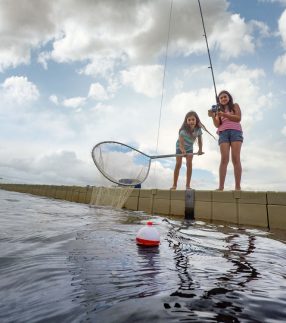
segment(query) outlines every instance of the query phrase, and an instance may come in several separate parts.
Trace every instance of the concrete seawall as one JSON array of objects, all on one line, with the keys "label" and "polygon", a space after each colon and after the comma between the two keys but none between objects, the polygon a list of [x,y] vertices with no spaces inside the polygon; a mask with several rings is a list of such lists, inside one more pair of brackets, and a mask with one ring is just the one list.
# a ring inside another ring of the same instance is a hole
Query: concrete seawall
[{"label": "concrete seawall", "polygon": [[[242,191],[214,191],[192,190],[192,202],[189,198],[184,190],[180,190],[174,191],[170,190],[150,189],[134,189],[129,196],[124,205],[125,209],[144,211],[151,214],[178,216],[183,218],[191,214],[197,220],[203,220],[208,222],[219,221],[241,225],[247,225],[272,229],[279,229],[286,230],[286,192],[276,192],[268,191],[264,192]],[[0,184],[0,189],[25,193],[74,202],[90,204],[92,198],[99,192],[100,188],[89,186],[84,187],[78,186],[33,185],[21,184]],[[117,194],[118,188],[114,188],[114,193]],[[110,203],[106,202],[106,205],[113,205]]]}]

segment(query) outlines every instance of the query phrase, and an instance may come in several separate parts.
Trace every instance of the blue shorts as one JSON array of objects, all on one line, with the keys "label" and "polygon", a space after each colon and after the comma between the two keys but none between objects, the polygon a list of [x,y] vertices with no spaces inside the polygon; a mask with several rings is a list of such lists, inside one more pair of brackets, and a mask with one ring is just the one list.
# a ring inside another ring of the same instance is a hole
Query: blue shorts
[{"label": "blue shorts", "polygon": [[[189,147],[185,147],[186,153],[193,153],[193,148]],[[181,150],[179,149],[181,148],[176,147],[176,154],[182,154]]]},{"label": "blue shorts", "polygon": [[229,129],[219,132],[219,140],[218,144],[220,145],[222,143],[229,143],[238,141],[243,142],[243,135],[242,131],[238,130]]}]

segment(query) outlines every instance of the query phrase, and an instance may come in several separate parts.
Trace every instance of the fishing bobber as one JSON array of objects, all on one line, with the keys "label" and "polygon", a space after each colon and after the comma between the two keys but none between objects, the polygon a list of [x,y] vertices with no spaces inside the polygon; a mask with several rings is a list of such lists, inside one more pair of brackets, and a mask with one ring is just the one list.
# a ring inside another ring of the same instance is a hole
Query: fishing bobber
[{"label": "fishing bobber", "polygon": [[136,238],[136,242],[138,245],[145,246],[158,246],[160,243],[160,235],[157,229],[153,227],[153,223],[150,221],[148,221],[146,226],[140,229],[137,234]]}]

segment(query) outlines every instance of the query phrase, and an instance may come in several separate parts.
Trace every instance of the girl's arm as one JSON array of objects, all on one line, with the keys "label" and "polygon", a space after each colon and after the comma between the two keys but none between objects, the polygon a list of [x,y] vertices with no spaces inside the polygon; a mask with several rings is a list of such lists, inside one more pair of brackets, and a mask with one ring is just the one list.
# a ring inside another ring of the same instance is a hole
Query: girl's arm
[{"label": "girl's arm", "polygon": [[182,153],[182,154],[186,154],[185,145],[184,144],[184,140],[183,136],[180,135],[179,138],[179,147]]},{"label": "girl's arm", "polygon": [[202,136],[200,136],[202,135],[198,136],[198,146],[199,148],[198,153],[199,155],[203,154],[202,147]]},{"label": "girl's arm", "polygon": [[218,116],[221,117],[228,118],[230,121],[239,122],[241,121],[241,111],[239,105],[236,103],[235,103],[233,108],[234,110],[234,114],[230,114],[220,111],[218,112]]},{"label": "girl's arm", "polygon": [[208,112],[208,116],[212,117],[212,120],[215,127],[218,128],[220,126],[220,122],[218,114],[213,112],[210,110]]}]

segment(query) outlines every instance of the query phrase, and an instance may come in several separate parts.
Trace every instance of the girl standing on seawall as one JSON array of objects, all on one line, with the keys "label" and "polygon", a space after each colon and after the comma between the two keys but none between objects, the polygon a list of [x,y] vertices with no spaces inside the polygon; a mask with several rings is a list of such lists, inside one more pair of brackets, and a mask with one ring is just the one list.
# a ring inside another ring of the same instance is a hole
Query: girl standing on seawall
[{"label": "girl standing on seawall", "polygon": [[[176,143],[176,154],[185,154],[186,160],[186,166],[187,170],[186,175],[186,189],[190,189],[190,185],[192,173],[192,163],[193,155],[187,155],[193,153],[193,145],[197,139],[198,143],[198,148],[199,146],[198,154],[201,155],[203,154],[202,149],[202,132],[201,128],[208,132],[204,125],[201,122],[196,112],[195,111],[191,111],[186,114],[183,123],[179,130],[179,137]],[[182,156],[176,156],[176,163],[174,171],[173,181],[173,185],[171,189],[175,190],[177,187],[177,183],[182,162]]]},{"label": "girl standing on seawall", "polygon": [[240,158],[241,147],[243,140],[243,135],[241,125],[240,123],[241,119],[241,111],[239,106],[237,103],[233,103],[233,99],[231,95],[228,91],[224,90],[219,93],[218,98],[219,103],[218,112],[214,112],[211,110],[209,110],[208,115],[212,117],[215,127],[218,128],[217,132],[219,135],[219,141],[221,156],[221,160],[219,168],[219,186],[218,190],[223,190],[225,181],[230,152],[231,150],[231,157],[234,169],[235,186],[235,190],[241,190],[241,178],[242,170]]}]

